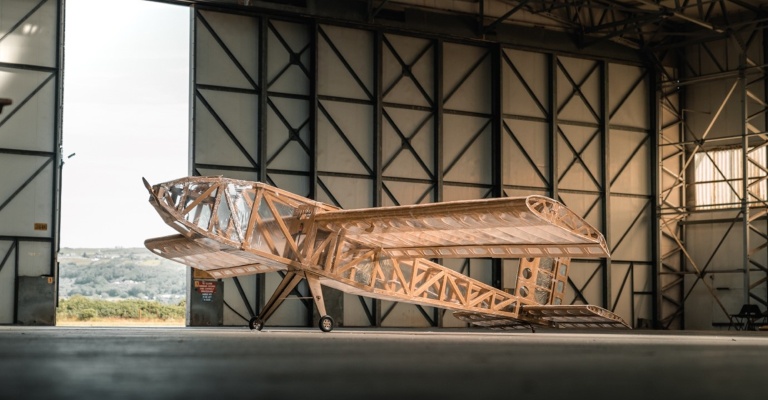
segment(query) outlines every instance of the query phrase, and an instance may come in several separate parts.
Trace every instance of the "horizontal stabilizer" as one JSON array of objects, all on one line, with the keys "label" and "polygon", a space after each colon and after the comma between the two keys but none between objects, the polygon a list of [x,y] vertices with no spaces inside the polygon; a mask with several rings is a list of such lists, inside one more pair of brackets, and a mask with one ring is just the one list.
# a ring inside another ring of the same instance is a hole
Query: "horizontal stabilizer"
[{"label": "horizontal stabilizer", "polygon": [[520,309],[519,319],[509,318],[493,315],[465,312],[455,312],[454,316],[470,324],[492,328],[507,329],[525,329],[532,325],[547,326],[555,328],[607,328],[626,329],[631,328],[622,318],[611,312],[600,307],[589,305],[523,305]]}]

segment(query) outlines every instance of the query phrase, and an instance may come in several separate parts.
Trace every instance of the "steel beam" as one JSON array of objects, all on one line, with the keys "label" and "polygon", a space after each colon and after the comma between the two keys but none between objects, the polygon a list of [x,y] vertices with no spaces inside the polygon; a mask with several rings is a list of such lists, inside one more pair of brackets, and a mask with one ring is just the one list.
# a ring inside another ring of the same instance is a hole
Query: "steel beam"
[{"label": "steel beam", "polygon": [[[611,223],[611,184],[609,167],[610,165],[610,113],[608,101],[609,91],[609,64],[605,61],[601,61],[599,70],[600,76],[600,116],[599,114],[602,156],[600,161],[601,169],[601,179],[600,183],[602,203],[601,212],[603,219],[603,227],[602,231],[604,235],[609,248],[613,251],[618,244],[614,241]],[[612,265],[610,257],[600,261],[603,265],[603,291],[602,296],[603,306],[608,309],[613,309],[616,304],[611,304],[612,298]]]}]

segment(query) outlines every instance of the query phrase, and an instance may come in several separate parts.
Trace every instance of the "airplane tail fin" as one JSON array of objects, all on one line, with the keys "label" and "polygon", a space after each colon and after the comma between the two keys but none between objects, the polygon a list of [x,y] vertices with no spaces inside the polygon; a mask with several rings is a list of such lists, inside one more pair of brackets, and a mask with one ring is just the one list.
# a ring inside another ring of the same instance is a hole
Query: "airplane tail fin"
[{"label": "airplane tail fin", "polygon": [[524,304],[554,305],[560,305],[564,304],[570,262],[570,258],[522,258],[520,261],[516,285],[516,294],[521,297]]},{"label": "airplane tail fin", "polygon": [[535,325],[553,328],[566,328],[579,329],[598,328],[631,329],[630,325],[625,322],[622,318],[611,312],[600,307],[589,305],[522,305],[518,318],[510,318],[502,316],[470,312],[453,312],[454,316],[468,323],[493,329],[511,330],[518,329],[530,329]]},{"label": "airplane tail fin", "polygon": [[453,313],[457,318],[471,324],[496,329],[527,329],[535,325],[557,328],[613,328],[624,329],[631,328],[622,318],[608,310],[593,305],[570,305],[565,303],[565,293],[567,286],[570,263],[570,258],[522,258],[520,262],[515,291],[521,304],[516,319],[498,315],[460,311]]}]

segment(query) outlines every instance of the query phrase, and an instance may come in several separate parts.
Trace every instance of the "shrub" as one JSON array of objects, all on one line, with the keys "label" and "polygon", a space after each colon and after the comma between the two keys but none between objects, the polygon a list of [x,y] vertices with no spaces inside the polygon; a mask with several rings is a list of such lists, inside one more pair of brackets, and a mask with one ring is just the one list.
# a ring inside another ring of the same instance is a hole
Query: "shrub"
[{"label": "shrub", "polygon": [[177,319],[184,318],[185,314],[185,309],[184,305],[167,305],[154,301],[131,299],[113,301],[89,298],[77,295],[67,299],[62,299],[59,303],[58,315],[64,318],[75,318],[79,320],[87,320],[95,318],[156,319]]},{"label": "shrub", "polygon": [[98,316],[98,312],[94,309],[88,308],[89,309],[84,309],[79,311],[77,314],[77,319],[81,321],[86,321],[94,318]]}]

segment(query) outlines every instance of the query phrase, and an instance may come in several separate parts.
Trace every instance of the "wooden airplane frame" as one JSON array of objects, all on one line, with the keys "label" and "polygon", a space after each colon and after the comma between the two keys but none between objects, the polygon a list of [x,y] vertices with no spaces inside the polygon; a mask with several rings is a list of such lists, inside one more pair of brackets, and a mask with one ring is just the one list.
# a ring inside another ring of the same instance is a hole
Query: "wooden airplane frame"
[{"label": "wooden airplane frame", "polygon": [[[180,234],[146,240],[145,246],[158,255],[206,272],[214,279],[281,271],[285,277],[261,311],[250,319],[249,328],[259,330],[302,279],[306,279],[320,316],[319,327],[326,332],[333,330],[334,321],[326,312],[321,286],[328,286],[348,293],[386,300],[450,309],[457,318],[474,325],[507,329],[539,326],[628,328],[627,323],[611,312],[596,306],[564,304],[570,258],[597,258],[610,256],[605,241],[599,232],[559,202],[542,196],[474,200],[406,206],[344,210],[261,183],[218,177],[188,177],[152,186],[144,179],[152,204],[166,223]],[[429,260],[449,258],[520,258],[516,288],[508,292],[475,280]]]}]

